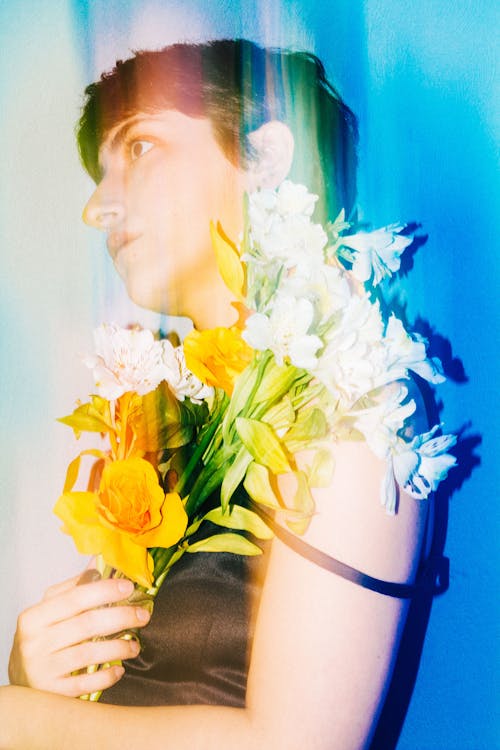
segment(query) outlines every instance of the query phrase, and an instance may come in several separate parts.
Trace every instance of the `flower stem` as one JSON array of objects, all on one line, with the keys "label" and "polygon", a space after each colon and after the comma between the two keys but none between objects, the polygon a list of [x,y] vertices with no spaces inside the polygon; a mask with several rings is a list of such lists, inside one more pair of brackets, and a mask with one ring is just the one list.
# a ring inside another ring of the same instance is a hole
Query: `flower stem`
[{"label": "flower stem", "polygon": [[188,481],[194,469],[208,447],[221,421],[223,410],[219,409],[212,423],[208,429],[197,447],[194,451],[184,470],[178,480],[173,490],[178,493],[181,497]]}]

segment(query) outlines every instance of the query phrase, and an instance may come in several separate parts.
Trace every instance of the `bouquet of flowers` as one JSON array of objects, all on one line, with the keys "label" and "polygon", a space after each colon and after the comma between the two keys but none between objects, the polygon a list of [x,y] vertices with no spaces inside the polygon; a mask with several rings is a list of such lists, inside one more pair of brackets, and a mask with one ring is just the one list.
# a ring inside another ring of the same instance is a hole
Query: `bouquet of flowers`
[{"label": "bouquet of flowers", "polygon": [[[77,437],[83,430],[99,433],[107,439],[105,447],[84,450],[69,466],[64,490],[54,509],[81,553],[97,555],[102,575],[126,576],[137,583],[137,598],[154,597],[170,568],[185,553],[220,551],[257,555],[262,551],[242,531],[264,540],[274,535],[265,522],[266,512],[277,513],[294,532],[304,533],[315,510],[312,488],[329,485],[333,469],[331,442],[340,439],[365,440],[375,454],[386,461],[387,471],[379,495],[388,514],[396,511],[396,482],[415,498],[425,499],[456,461],[447,451],[456,441],[453,435],[436,435],[440,425],[421,435],[411,433],[411,416],[417,407],[404,383],[412,371],[434,384],[444,380],[439,361],[427,358],[425,339],[408,333],[395,314],[383,315],[378,294],[379,283],[399,269],[401,253],[413,241],[399,224],[372,231],[358,230],[341,214],[325,228],[311,219],[317,198],[304,187],[285,180],[277,190],[260,190],[248,197],[246,229],[239,244],[230,241],[220,225],[210,227],[220,274],[235,298],[240,320],[232,327],[190,332],[181,347],[155,338],[150,331],[103,325],[96,332],[96,355],[85,360],[94,373],[96,393],[62,421],[73,428]],[[82,454],[95,457],[85,493],[74,491]],[[292,473],[296,489],[293,497],[282,497],[277,477]],[[219,534],[192,541],[205,520],[223,527]],[[304,448],[313,452],[307,468],[298,469],[297,456]]]}]

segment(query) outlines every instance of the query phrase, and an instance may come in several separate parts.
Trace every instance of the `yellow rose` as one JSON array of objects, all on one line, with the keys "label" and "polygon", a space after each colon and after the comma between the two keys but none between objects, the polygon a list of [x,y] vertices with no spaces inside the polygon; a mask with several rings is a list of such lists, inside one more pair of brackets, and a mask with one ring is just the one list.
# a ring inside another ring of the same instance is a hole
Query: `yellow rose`
[{"label": "yellow rose", "polygon": [[221,327],[201,332],[194,330],[190,332],[184,341],[184,350],[187,367],[203,382],[209,385],[222,388],[230,397],[234,388],[235,380],[251,361],[253,357],[253,349],[241,338],[241,330],[236,326],[229,328]]},{"label": "yellow rose", "polygon": [[164,494],[152,464],[141,458],[129,458],[107,464],[103,471],[98,492],[65,492],[57,501],[54,511],[63,521],[63,530],[72,536],[79,551],[83,554],[101,554],[107,564],[118,569],[132,580],[147,588],[153,584],[153,560],[147,549],[153,547],[169,547],[177,542],[184,534],[187,524],[187,516],[178,493]]}]

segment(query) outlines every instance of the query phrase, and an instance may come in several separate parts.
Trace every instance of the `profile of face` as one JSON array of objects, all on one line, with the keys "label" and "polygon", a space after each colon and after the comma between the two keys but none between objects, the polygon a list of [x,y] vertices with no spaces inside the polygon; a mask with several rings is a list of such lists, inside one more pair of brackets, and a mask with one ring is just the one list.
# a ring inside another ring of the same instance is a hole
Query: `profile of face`
[{"label": "profile of face", "polygon": [[102,177],[84,210],[83,221],[107,233],[107,248],[132,300],[142,306],[159,312],[192,316],[202,286],[217,285],[218,276],[210,240],[210,222],[220,221],[229,237],[237,238],[242,229],[244,192],[263,186],[278,184],[286,175],[290,166],[293,141],[287,127],[280,123],[267,123],[249,137],[257,158],[245,170],[229,160],[215,139],[210,119],[194,118],[172,109],[151,113],[139,113],[120,123],[108,133],[98,152]]}]

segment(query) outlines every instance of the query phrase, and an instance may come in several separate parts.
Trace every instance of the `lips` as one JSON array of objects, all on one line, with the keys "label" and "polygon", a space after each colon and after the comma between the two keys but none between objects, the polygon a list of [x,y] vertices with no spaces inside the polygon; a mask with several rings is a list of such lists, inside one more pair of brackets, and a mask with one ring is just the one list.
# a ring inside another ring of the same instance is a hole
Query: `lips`
[{"label": "lips", "polygon": [[108,235],[106,243],[109,252],[114,261],[120,251],[125,247],[137,239],[141,235],[123,231],[114,231]]}]

